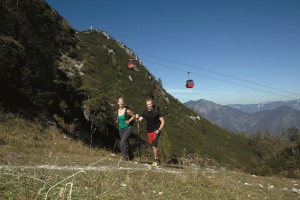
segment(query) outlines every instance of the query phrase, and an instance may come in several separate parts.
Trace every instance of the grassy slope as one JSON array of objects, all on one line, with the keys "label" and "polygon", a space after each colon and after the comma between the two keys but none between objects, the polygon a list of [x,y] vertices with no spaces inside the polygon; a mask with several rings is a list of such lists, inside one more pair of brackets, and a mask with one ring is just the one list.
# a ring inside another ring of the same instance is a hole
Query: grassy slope
[{"label": "grassy slope", "polygon": [[[187,167],[183,169],[161,168],[167,171],[154,171],[145,169],[144,164],[136,164],[132,162],[118,162],[119,156],[112,156],[110,152],[89,148],[81,143],[65,137],[55,128],[48,128],[37,123],[28,121],[13,115],[0,113],[1,120],[0,127],[0,199],[45,199],[46,195],[50,199],[115,199],[119,198],[126,199],[238,199],[295,199],[300,195],[291,190],[299,188],[300,181],[276,177],[257,177],[238,172],[234,172],[218,169],[212,169],[207,166],[202,168],[193,168]],[[54,170],[38,168],[42,165],[48,165],[76,167],[82,167],[82,169],[68,170]],[[98,169],[106,169],[106,165],[110,171],[94,171]],[[24,166],[33,166],[28,169]],[[94,163],[90,168],[86,167]]]},{"label": "grassy slope", "polygon": [[[166,126],[164,130],[161,143],[165,154],[167,158],[182,156],[184,151],[188,153],[194,153],[214,159],[223,164],[227,164],[234,167],[243,168],[249,166],[249,161],[257,158],[252,153],[252,148],[248,145],[248,141],[245,137],[236,135],[219,128],[203,118],[195,123],[187,117],[191,115],[195,115],[195,113],[168,94],[167,95],[170,101],[169,105],[163,100],[162,89],[155,80],[149,80],[149,71],[143,66],[139,66],[140,71],[136,71],[127,69],[127,61],[130,56],[117,43],[115,39],[107,39],[101,32],[95,31],[85,31],[77,34],[80,39],[79,45],[85,65],[82,71],[86,74],[83,77],[83,87],[88,88],[92,91],[96,91],[95,96],[100,93],[104,93],[111,98],[112,103],[115,103],[117,97],[123,95],[134,112],[141,113],[145,107],[145,99],[156,93],[157,100],[159,105],[163,111],[166,121]],[[115,50],[115,56],[108,56],[107,49],[102,46]],[[130,75],[134,78],[135,82],[131,82],[128,77]],[[150,148],[145,144],[146,151]],[[142,136],[145,141],[145,133]],[[137,128],[134,128],[135,133]]]}]

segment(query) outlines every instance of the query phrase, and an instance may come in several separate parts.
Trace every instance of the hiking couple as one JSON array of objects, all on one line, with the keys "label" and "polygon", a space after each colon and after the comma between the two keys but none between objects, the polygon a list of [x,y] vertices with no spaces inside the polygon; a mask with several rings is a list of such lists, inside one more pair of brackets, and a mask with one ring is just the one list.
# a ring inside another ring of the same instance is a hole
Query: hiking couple
[{"label": "hiking couple", "polygon": [[134,115],[132,111],[126,108],[124,98],[120,97],[118,100],[118,105],[119,107],[117,115],[117,120],[119,131],[120,139],[121,137],[120,143],[120,147],[123,160],[129,160],[128,153],[129,142],[128,142],[131,131],[131,123],[135,117],[138,123],[145,119],[146,119],[147,123],[147,132],[148,140],[152,148],[153,154],[155,160],[152,165],[155,166],[161,164],[158,155],[158,144],[160,133],[164,126],[165,122],[163,117],[160,111],[157,107],[153,105],[153,99],[147,99],[146,102],[147,109],[140,115],[138,114]]}]

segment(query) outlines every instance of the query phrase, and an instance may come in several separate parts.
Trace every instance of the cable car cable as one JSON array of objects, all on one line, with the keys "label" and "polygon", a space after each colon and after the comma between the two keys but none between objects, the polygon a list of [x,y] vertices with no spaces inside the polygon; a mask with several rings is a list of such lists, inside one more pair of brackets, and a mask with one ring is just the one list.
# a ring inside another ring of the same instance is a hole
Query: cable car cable
[{"label": "cable car cable", "polygon": [[216,78],[201,74],[194,73],[190,71],[183,70],[175,67],[173,67],[159,63],[147,60],[144,60],[144,61],[158,65],[160,65],[160,66],[172,69],[183,72],[193,74],[197,76],[199,76],[215,80],[227,83],[229,84],[238,86],[243,87],[254,90],[258,91],[275,95],[283,97],[290,99],[296,99],[288,96],[287,96],[272,92],[271,92],[264,90],[259,89],[244,85],[227,81],[220,79]]},{"label": "cable car cable", "polygon": [[223,76],[238,80],[246,82],[257,85],[272,89],[282,92],[283,92],[295,95],[300,96],[300,94],[284,90],[272,87],[272,86],[265,85],[260,83],[258,83],[251,81],[240,78],[225,74],[221,73],[206,69],[191,65],[176,61],[169,59],[164,58],[156,56],[146,53],[141,52],[139,51],[135,51],[137,52],[145,55],[151,57],[170,62],[175,63],[177,64],[186,66],[197,69],[211,73],[217,74]]}]

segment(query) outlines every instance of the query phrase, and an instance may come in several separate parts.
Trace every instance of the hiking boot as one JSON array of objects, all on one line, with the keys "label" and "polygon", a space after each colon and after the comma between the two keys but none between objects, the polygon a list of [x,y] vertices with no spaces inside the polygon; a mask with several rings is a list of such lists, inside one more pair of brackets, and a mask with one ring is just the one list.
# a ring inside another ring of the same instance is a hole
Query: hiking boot
[{"label": "hiking boot", "polygon": [[124,161],[129,161],[129,158],[125,156],[123,156],[122,159]]},{"label": "hiking boot", "polygon": [[152,164],[153,167],[160,165],[160,160],[159,159],[155,159],[155,160]]},{"label": "hiking boot", "polygon": [[161,163],[159,159],[154,160],[157,162],[157,165],[160,165]]},{"label": "hiking boot", "polygon": [[158,166],[158,164],[155,160],[152,164],[152,167],[154,167]]}]

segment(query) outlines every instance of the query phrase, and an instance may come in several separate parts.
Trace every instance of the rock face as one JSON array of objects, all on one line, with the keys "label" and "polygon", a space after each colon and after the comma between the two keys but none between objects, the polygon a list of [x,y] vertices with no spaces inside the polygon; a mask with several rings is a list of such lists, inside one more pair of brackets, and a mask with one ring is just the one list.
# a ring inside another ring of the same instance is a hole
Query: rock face
[{"label": "rock face", "polygon": [[[237,132],[241,132],[242,131],[251,134],[255,133],[258,131],[263,132],[266,130],[272,131],[270,132],[275,135],[279,135],[283,129],[293,127],[300,128],[300,111],[287,106],[282,106],[272,110],[266,110],[253,113],[247,113],[236,109],[231,106],[225,106],[219,105],[209,101],[203,100],[197,101],[190,101],[185,103],[186,106],[192,109],[212,122],[226,129]],[[290,101],[290,105],[296,105],[293,107],[297,108],[297,101],[291,103]],[[269,106],[265,104],[265,108],[270,108],[271,106],[276,104],[269,103]],[[240,108],[244,106],[241,104]]]}]

